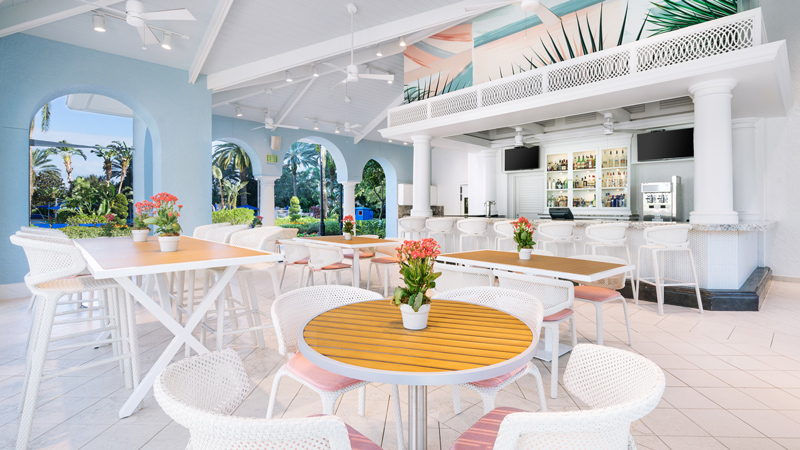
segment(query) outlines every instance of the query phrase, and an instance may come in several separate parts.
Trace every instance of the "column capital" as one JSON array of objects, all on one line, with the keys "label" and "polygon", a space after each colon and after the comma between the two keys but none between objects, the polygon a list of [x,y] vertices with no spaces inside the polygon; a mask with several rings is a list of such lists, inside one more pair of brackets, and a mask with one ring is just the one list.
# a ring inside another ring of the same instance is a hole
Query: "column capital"
[{"label": "column capital", "polygon": [[339,181],[339,183],[343,185],[345,187],[354,187],[361,181],[351,181],[347,180],[349,181]]},{"label": "column capital", "polygon": [[255,177],[258,181],[263,182],[274,182],[280,178],[280,176],[266,175],[260,175]]},{"label": "column capital", "polygon": [[717,80],[713,80],[697,83],[689,87],[689,92],[693,99],[701,96],[720,94],[730,94],[733,88],[737,85],[737,81],[734,79],[719,79]]},{"label": "column capital", "polygon": [[421,144],[425,144],[425,143],[429,144],[433,137],[429,135],[414,135],[410,137],[414,144],[420,143]]},{"label": "column capital", "polygon": [[748,118],[742,118],[732,119],[731,123],[733,129],[740,129],[755,128],[757,123],[761,119],[757,118],[752,117]]}]

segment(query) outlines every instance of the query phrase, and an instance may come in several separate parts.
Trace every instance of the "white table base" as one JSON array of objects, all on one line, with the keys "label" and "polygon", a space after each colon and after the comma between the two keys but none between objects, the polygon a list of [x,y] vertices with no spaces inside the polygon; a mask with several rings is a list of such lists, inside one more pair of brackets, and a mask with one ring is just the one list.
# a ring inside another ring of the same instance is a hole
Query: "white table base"
[{"label": "white table base", "polygon": [[409,409],[408,428],[408,446],[409,450],[427,450],[427,386],[422,386],[408,386],[409,391],[408,400]]},{"label": "white table base", "polygon": [[[534,358],[549,362],[552,361],[552,356],[553,332],[550,328],[545,328],[545,338],[543,341],[539,341],[536,348],[536,352]],[[572,350],[571,346],[559,342],[558,347],[558,358]]]}]

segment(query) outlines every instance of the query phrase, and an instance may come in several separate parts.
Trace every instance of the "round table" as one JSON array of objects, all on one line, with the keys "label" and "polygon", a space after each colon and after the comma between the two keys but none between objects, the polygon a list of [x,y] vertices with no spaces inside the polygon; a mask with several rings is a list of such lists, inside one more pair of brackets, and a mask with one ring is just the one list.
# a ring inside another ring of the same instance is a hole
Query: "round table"
[{"label": "round table", "polygon": [[530,326],[514,316],[492,308],[456,301],[434,300],[430,313],[427,328],[422,330],[408,330],[403,327],[400,310],[387,299],[360,302],[332,309],[309,320],[299,331],[299,349],[307,359],[322,368],[341,375],[365,381],[409,386],[409,450],[425,450],[427,425],[426,385],[448,385],[478,381],[503,375],[526,365],[535,353],[538,335]]}]

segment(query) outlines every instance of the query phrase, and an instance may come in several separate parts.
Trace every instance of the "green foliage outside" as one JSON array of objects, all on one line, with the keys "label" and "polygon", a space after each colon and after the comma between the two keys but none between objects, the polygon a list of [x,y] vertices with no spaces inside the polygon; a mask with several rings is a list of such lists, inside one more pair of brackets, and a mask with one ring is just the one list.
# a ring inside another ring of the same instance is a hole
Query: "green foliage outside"
[{"label": "green foliage outside", "polygon": [[[124,193],[117,193],[116,187],[112,184],[106,185],[97,178],[82,178],[80,177],[75,180],[71,195],[66,200],[66,207],[71,209],[79,214],[88,215],[99,215],[114,214],[117,219],[123,221],[127,218],[129,201],[128,196]],[[130,192],[126,188],[122,190]]]},{"label": "green foliage outside", "polygon": [[356,235],[377,235],[381,238],[386,238],[386,219],[374,219],[372,220],[364,220],[356,222]]},{"label": "green foliage outside", "polygon": [[[54,202],[58,199],[63,199],[66,194],[65,186],[62,177],[58,171],[42,171],[37,176],[34,183],[35,189],[32,196],[31,205],[35,208],[39,206],[43,206]],[[42,215],[46,215],[45,211]]]},{"label": "green foliage outside", "polygon": [[[276,218],[275,225],[285,228],[297,228],[299,231],[299,235],[317,235],[319,226],[319,220],[308,217],[302,217],[297,221],[292,221],[288,218]],[[357,221],[356,230],[357,235],[377,235],[385,239],[385,219],[375,219],[367,221]],[[341,234],[341,229],[337,218],[325,219],[325,225],[326,235],[332,235]]]},{"label": "green foliage outside", "polygon": [[[96,238],[101,236],[101,228],[95,227],[70,226],[59,229],[62,231],[71,239],[77,239]],[[111,235],[115,237],[126,236],[131,236],[131,229],[127,227],[120,227],[111,230]]]},{"label": "green foliage outside", "polygon": [[386,178],[384,170],[378,162],[374,160],[369,160],[365,166],[362,175],[362,181],[357,184],[355,190],[355,199],[358,206],[368,207],[373,210],[375,218],[381,219],[385,219]]},{"label": "green foliage outside", "polygon": [[651,2],[657,11],[646,20],[654,25],[655,29],[648,29],[655,35],[665,33],[737,13],[737,0],[666,0]]},{"label": "green foliage outside", "polygon": [[298,197],[294,196],[290,199],[289,215],[289,219],[293,222],[297,222],[301,217],[300,213],[302,212],[300,207],[300,203]]},{"label": "green foliage outside", "polygon": [[255,214],[253,210],[246,208],[237,208],[235,209],[225,209],[212,212],[212,223],[222,223],[229,222],[233,225],[246,224],[252,223],[255,217]]}]

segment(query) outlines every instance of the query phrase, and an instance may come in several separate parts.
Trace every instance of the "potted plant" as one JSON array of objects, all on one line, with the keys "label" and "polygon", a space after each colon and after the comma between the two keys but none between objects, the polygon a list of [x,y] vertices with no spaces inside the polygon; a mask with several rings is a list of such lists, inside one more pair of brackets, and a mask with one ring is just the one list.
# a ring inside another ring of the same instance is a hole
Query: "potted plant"
[{"label": "potted plant", "polygon": [[355,230],[355,225],[356,223],[354,218],[352,215],[348,215],[343,218],[342,225],[342,229],[345,240],[351,240]]},{"label": "potted plant", "polygon": [[136,213],[134,217],[134,225],[132,231],[133,242],[146,242],[149,234],[151,230],[146,221],[156,204],[145,199],[144,201],[135,203]]},{"label": "potted plant", "polygon": [[535,244],[533,240],[533,227],[530,221],[523,217],[521,217],[511,223],[514,230],[513,240],[517,245],[517,250],[519,253],[519,258],[523,260],[530,260],[532,249]]},{"label": "potted plant", "polygon": [[397,248],[400,271],[405,287],[398,286],[394,292],[392,303],[400,307],[404,327],[413,330],[424,329],[427,325],[428,315],[430,311],[430,299],[427,295],[428,290],[435,287],[435,280],[442,274],[433,272],[434,259],[440,254],[440,245],[433,239],[427,238],[417,241],[405,241],[401,246]]},{"label": "potted plant", "polygon": [[177,251],[180,238],[180,234],[181,228],[178,221],[183,205],[176,205],[178,200],[176,196],[163,192],[151,197],[154,205],[153,210],[153,216],[144,220],[146,224],[156,225],[155,233],[159,235],[158,240],[162,252],[170,252]]}]

